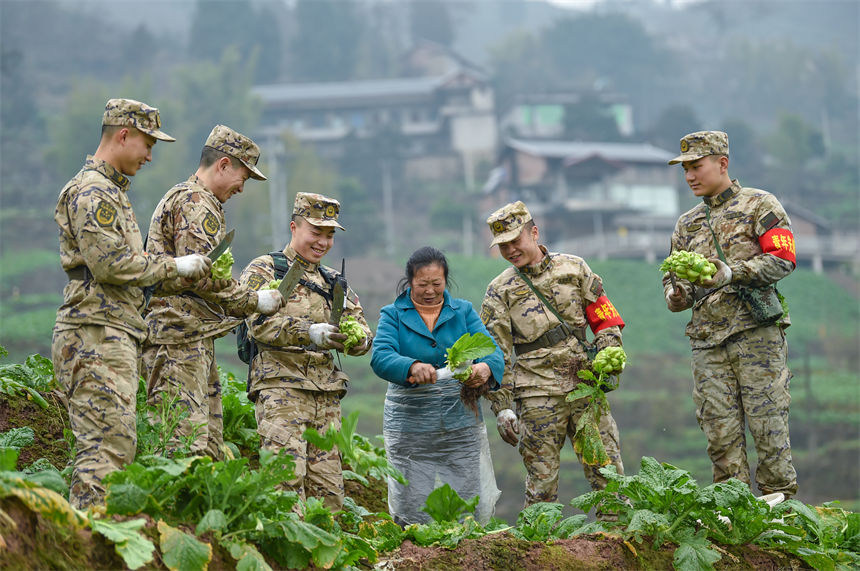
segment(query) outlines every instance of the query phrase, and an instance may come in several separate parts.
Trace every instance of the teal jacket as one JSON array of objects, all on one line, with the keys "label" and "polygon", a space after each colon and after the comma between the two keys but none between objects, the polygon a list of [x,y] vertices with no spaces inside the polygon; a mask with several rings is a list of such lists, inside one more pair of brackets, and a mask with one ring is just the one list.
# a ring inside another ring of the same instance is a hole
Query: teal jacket
[{"label": "teal jacket", "polygon": [[[411,300],[409,288],[392,303],[382,308],[373,345],[371,367],[377,375],[390,383],[385,406],[384,429],[405,429],[403,423],[408,423],[413,429],[428,430],[443,430],[474,425],[479,419],[459,401],[459,382],[455,380],[440,381],[433,385],[413,385],[407,382],[409,368],[417,361],[430,364],[438,369],[445,366],[447,348],[451,346],[465,333],[482,333],[492,338],[469,301],[453,298],[445,290],[442,310],[432,332],[428,329]],[[494,353],[475,362],[486,362],[491,371],[490,390],[498,390],[504,371],[504,359],[498,345]]]}]

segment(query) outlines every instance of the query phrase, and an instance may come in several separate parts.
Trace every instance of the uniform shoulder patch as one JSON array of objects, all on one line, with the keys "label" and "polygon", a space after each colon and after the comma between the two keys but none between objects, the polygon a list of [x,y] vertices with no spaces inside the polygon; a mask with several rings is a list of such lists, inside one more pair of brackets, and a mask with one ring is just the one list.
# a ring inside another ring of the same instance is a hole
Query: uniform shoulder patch
[{"label": "uniform shoulder patch", "polygon": [[480,317],[481,321],[485,325],[489,322],[491,317],[492,317],[492,313],[488,307],[484,306],[481,308]]},{"label": "uniform shoulder patch", "polygon": [[530,289],[528,286],[524,286],[513,291],[512,294],[513,296],[520,297],[525,295],[529,293]]},{"label": "uniform shoulder patch", "polygon": [[203,229],[206,234],[210,236],[214,236],[218,232],[220,228],[220,224],[216,216],[212,212],[207,212],[204,218],[203,223]]},{"label": "uniform shoulder patch", "polygon": [[101,200],[96,208],[95,215],[96,222],[103,227],[108,227],[113,225],[117,216],[117,211],[115,207],[105,200]]},{"label": "uniform shoulder patch", "polygon": [[765,230],[770,230],[780,222],[780,218],[773,212],[771,211],[761,218],[759,222]]},{"label": "uniform shoulder patch", "polygon": [[603,292],[602,282],[600,278],[594,277],[589,287],[589,292],[596,297],[599,297]]},{"label": "uniform shoulder patch", "polygon": [[685,231],[688,232],[695,232],[699,230],[702,226],[702,224],[700,223],[695,223],[691,224],[687,224],[685,227]]},{"label": "uniform shoulder patch", "polygon": [[249,277],[247,284],[250,288],[256,291],[261,289],[260,288],[268,282],[265,277],[259,274],[254,274]]}]

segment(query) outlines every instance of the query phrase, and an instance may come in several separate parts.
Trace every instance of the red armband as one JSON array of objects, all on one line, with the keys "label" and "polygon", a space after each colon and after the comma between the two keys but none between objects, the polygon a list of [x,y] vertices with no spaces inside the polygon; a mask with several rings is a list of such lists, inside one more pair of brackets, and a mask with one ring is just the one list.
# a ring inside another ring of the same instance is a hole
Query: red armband
[{"label": "red armband", "polygon": [[597,300],[586,307],[586,318],[593,333],[596,334],[600,331],[608,327],[617,326],[622,329],[625,325],[619,314],[606,295],[602,295]]},{"label": "red armband", "polygon": [[785,228],[774,228],[769,230],[759,237],[759,243],[764,253],[768,253],[789,261],[796,266],[795,242],[792,232]]}]

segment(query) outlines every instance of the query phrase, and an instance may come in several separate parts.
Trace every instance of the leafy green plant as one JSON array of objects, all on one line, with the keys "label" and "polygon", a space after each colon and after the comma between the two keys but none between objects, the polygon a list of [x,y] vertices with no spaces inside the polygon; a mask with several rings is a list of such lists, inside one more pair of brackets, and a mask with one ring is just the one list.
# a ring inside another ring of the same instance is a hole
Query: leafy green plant
[{"label": "leafy green plant", "polygon": [[347,335],[347,339],[343,343],[345,352],[349,350],[360,343],[366,336],[365,332],[356,319],[352,316],[347,316],[339,322],[339,328],[340,332]]},{"label": "leafy green plant", "polygon": [[353,470],[345,470],[343,474],[344,478],[357,480],[367,487],[366,475],[379,479],[390,477],[404,485],[408,483],[400,471],[395,468],[386,458],[384,449],[372,446],[366,438],[355,433],[358,417],[358,411],[354,411],[342,420],[340,431],[335,429],[333,425],[329,426],[324,435],[320,435],[315,429],[311,428],[304,432],[303,437],[310,443],[323,450],[331,450],[333,446],[337,446],[342,456],[342,461],[350,466]]},{"label": "leafy green plant", "polygon": [[756,543],[790,552],[800,557],[813,568],[823,570],[857,569],[860,565],[860,514],[846,511],[840,508],[838,501],[826,503],[821,506],[810,506],[796,500],[789,500],[777,506],[775,510],[786,525],[768,529],[757,539]]},{"label": "leafy green plant", "polygon": [[[48,407],[48,402],[38,393],[50,391],[58,386],[54,376],[52,361],[37,354],[28,356],[23,364],[14,363],[0,365],[0,393],[12,396],[24,396],[36,403],[43,409]],[[0,357],[8,356],[7,350],[0,345]]]},{"label": "leafy green plant", "polygon": [[573,441],[575,451],[580,454],[584,463],[593,466],[607,466],[610,462],[600,437],[599,420],[602,414],[608,413],[610,408],[605,393],[616,388],[618,380],[613,375],[622,371],[627,361],[626,355],[621,347],[608,347],[597,353],[592,364],[594,371],[584,369],[577,371],[577,376],[586,382],[580,382],[565,398],[569,402],[585,398],[589,399],[587,405],[577,422],[576,431]]},{"label": "leafy green plant", "polygon": [[669,255],[662,263],[659,269],[665,272],[673,272],[678,278],[688,280],[692,283],[699,283],[703,280],[709,280],[716,271],[716,266],[712,263],[708,261],[706,257],[696,252],[680,250],[676,250]]},{"label": "leafy green plant", "polygon": [[230,279],[232,276],[231,269],[234,262],[234,259],[230,248],[226,248],[228,249],[218,257],[212,264],[210,272],[213,279]]},{"label": "leafy green plant", "polygon": [[[490,337],[479,332],[474,334],[465,333],[450,347],[446,350],[446,364],[453,372],[466,362],[481,358],[491,354],[496,350],[496,345]],[[470,366],[466,370],[454,373],[454,377],[461,382],[465,382],[471,376],[472,371]]]},{"label": "leafy green plant", "polygon": [[422,509],[426,513],[436,522],[442,522],[459,521],[461,517],[467,514],[473,514],[479,503],[480,496],[476,496],[467,501],[463,500],[459,495],[449,484],[445,484],[434,489],[428,496]]},{"label": "leafy green plant", "polygon": [[256,450],[259,446],[259,437],[256,430],[257,426],[254,405],[247,397],[245,382],[239,380],[231,373],[225,373],[219,366],[218,370],[222,389],[223,426],[223,438],[226,446],[230,448],[236,458],[241,455],[240,448],[246,450]]},{"label": "leafy green plant", "polygon": [[162,393],[158,402],[155,406],[148,404],[146,387],[144,379],[139,377],[139,386],[137,396],[137,411],[136,424],[138,441],[137,446],[137,455],[142,456],[160,455],[167,453],[176,456],[187,456],[191,454],[191,448],[201,429],[203,424],[192,424],[190,434],[186,435],[179,434],[179,427],[189,416],[188,407],[179,403],[179,394],[168,392]]},{"label": "leafy green plant", "polygon": [[518,516],[516,527],[511,530],[512,535],[520,539],[531,541],[544,541],[567,538],[584,532],[586,516],[582,513],[562,520],[562,504],[540,502],[526,507]]}]

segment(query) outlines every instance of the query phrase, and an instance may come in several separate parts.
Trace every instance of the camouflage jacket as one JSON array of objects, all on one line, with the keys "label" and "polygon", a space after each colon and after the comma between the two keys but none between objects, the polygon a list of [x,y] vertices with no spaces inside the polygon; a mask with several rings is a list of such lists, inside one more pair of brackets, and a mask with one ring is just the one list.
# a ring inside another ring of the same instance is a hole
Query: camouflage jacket
[{"label": "camouflage jacket", "polygon": [[[687,280],[678,280],[679,287],[684,287],[693,309],[691,319],[686,328],[686,334],[690,339],[693,348],[704,348],[716,346],[735,333],[758,327],[745,304],[737,295],[737,285],[762,286],[775,283],[792,272],[794,268],[794,240],[791,234],[790,220],[779,201],[769,192],[752,188],[742,188],[735,179],[731,187],[719,195],[707,198],[679,218],[671,240],[671,250],[694,251],[710,259],[718,257],[713,237],[706,221],[706,203],[710,209],[710,222],[733,274],[732,283],[707,293],[696,302],[692,302],[693,286]],[[667,274],[663,279],[664,294],[672,287]],[[778,323],[787,327],[791,321],[786,313]],[[775,235],[778,248],[773,248]]]},{"label": "camouflage jacket", "polygon": [[144,304],[143,287],[177,276],[176,264],[170,256],[148,254],[144,252],[141,234],[127,194],[130,180],[109,164],[89,155],[83,168],[60,192],[55,217],[59,230],[60,255],[62,267],[66,271],[86,265],[94,278],[90,280],[72,280],[63,288],[64,301],[57,314],[58,327],[86,324],[110,325],[125,331],[141,341],[145,338],[145,325],[141,313]]},{"label": "camouflage jacket", "polygon": [[[571,336],[550,347],[539,348],[514,357],[514,345],[532,342],[561,323],[540,300],[513,267],[509,267],[489,284],[481,307],[481,318],[503,352],[507,365],[501,389],[490,395],[493,413],[512,406],[513,400],[531,396],[561,395],[571,391],[579,381],[571,367],[573,363],[587,359],[583,345],[577,338]],[[523,269],[536,288],[561,315],[569,326],[583,331],[588,324],[595,333],[594,342],[598,349],[621,345],[621,329],[623,325],[617,312],[604,294],[601,278],[591,270],[584,260],[576,256],[549,252],[541,245],[545,255],[540,263]]]},{"label": "camouflage jacket", "polygon": [[[302,280],[292,292],[285,306],[272,316],[254,314],[246,319],[250,335],[256,340],[259,352],[253,359],[250,369],[250,392],[287,385],[292,388],[325,391],[339,391],[347,388],[348,376],[335,366],[331,351],[319,349],[311,343],[308,331],[311,324],[328,322],[331,310],[331,300],[305,284],[310,282],[328,294],[332,287],[324,278],[319,265],[306,262],[288,245],[283,251],[290,264],[299,263],[305,267]],[[271,255],[266,254],[255,259],[244,269],[240,281],[255,291],[275,278],[274,262]],[[366,321],[357,295],[349,288],[342,317],[354,316],[369,338],[373,336]],[[362,351],[349,351],[353,355],[366,353],[371,347],[370,340]],[[324,271],[335,277],[338,273],[325,266]]]},{"label": "camouflage jacket", "polygon": [[[166,291],[157,291],[150,304],[146,320],[149,336],[148,342],[154,344],[166,344],[185,343],[213,336],[222,336],[237,325],[241,319],[255,311],[257,303],[256,292],[234,280],[229,288],[215,293],[198,289],[190,289],[178,295],[158,295]],[[152,216],[146,250],[151,254],[167,254],[171,256],[180,256],[192,254],[208,254],[226,235],[224,208],[213,193],[204,187],[195,175],[186,181],[175,186],[161,199]],[[163,290],[182,289],[174,283],[162,285]]]}]

